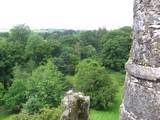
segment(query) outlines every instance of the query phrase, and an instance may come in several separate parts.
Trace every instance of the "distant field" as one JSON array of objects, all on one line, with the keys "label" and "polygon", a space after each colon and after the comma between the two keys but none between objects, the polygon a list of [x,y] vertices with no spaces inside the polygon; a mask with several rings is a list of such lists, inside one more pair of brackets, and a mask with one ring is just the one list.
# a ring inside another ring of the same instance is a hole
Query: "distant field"
[{"label": "distant field", "polygon": [[119,107],[121,103],[123,94],[123,81],[121,80],[124,80],[124,76],[126,75],[116,72],[110,72],[110,75],[111,77],[118,86],[118,90],[119,90],[116,97],[116,101],[114,105],[112,107],[105,111],[101,111],[91,110],[90,116],[91,120],[119,120]]},{"label": "distant field", "polygon": [[[118,92],[116,98],[115,104],[112,107],[105,111],[101,111],[91,110],[90,112],[90,116],[91,120],[119,120],[119,107],[121,103],[122,99],[123,91],[123,87],[124,77],[125,75],[121,73],[117,72],[109,71],[109,74],[110,76],[118,87]],[[0,109],[0,120],[11,120],[9,119],[11,115],[10,115],[1,108]]]}]

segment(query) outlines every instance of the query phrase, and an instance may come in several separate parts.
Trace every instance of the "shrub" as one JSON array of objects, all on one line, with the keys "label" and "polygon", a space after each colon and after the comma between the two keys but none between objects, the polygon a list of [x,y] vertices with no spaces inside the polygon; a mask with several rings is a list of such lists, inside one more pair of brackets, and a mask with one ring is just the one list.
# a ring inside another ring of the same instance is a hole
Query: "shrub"
[{"label": "shrub", "polygon": [[11,120],[38,120],[36,115],[31,115],[25,112],[22,112],[16,115],[13,115],[11,118]]},{"label": "shrub", "polygon": [[28,114],[33,114],[38,112],[42,107],[42,105],[43,107],[42,102],[39,101],[37,97],[32,97],[29,99],[28,100],[24,105],[24,108],[23,108],[25,112],[30,113]]},{"label": "shrub", "polygon": [[18,114],[13,116],[12,118],[11,116],[11,120],[59,120],[62,113],[62,111],[61,107],[56,108],[52,109],[47,107],[42,109],[41,109],[39,113],[34,114],[30,114],[26,112],[24,112],[24,111]]},{"label": "shrub", "polygon": [[4,103],[3,102],[3,98],[5,90],[3,85],[2,84],[1,82],[0,85],[0,104]]},{"label": "shrub", "polygon": [[45,108],[41,109],[39,115],[38,116],[39,120],[59,120],[62,113],[62,108],[60,107],[52,109],[47,107],[48,108]]},{"label": "shrub", "polygon": [[77,68],[77,72],[75,76],[76,78],[76,88],[81,91],[85,93],[85,94],[90,96],[91,98],[91,107],[97,109],[105,109],[110,106],[109,105],[109,104],[114,102],[115,95],[117,90],[115,85],[113,83],[110,77],[108,76],[104,67],[100,67],[102,66],[96,61],[91,59],[85,59],[78,64]]},{"label": "shrub", "polygon": [[21,110],[22,106],[27,100],[27,89],[25,81],[21,80],[14,80],[13,84],[12,85],[9,89],[7,93],[5,94],[4,98],[5,102],[5,106],[11,110],[13,112],[19,112]]}]

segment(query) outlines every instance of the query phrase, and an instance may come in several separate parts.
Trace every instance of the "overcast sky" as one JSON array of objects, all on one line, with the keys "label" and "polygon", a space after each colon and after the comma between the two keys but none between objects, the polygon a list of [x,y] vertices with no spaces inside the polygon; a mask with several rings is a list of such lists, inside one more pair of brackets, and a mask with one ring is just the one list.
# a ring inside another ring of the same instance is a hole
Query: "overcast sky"
[{"label": "overcast sky", "polygon": [[128,25],[132,25],[132,12],[133,0],[0,0],[0,29],[8,28],[12,27],[17,24],[25,24],[29,25],[32,29],[47,28],[55,28],[62,29],[60,28],[71,29],[97,29],[100,27],[105,27],[108,29],[113,29]]}]

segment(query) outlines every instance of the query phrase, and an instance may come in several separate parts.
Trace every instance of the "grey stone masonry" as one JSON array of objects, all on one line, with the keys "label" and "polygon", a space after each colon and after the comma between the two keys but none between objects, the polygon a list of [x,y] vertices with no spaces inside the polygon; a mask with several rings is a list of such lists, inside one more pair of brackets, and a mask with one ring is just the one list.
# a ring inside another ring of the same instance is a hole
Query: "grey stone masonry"
[{"label": "grey stone masonry", "polygon": [[160,0],[135,0],[134,3],[134,12],[133,35],[133,42],[129,59],[125,66],[126,70],[125,87],[124,98],[122,103],[120,107],[120,120],[160,120]]},{"label": "grey stone masonry", "polygon": [[62,102],[64,109],[64,111],[61,117],[61,120],[89,120],[89,112],[90,98],[89,96],[85,96],[80,92],[75,92],[72,90],[71,90],[67,92],[65,97],[64,98]]}]

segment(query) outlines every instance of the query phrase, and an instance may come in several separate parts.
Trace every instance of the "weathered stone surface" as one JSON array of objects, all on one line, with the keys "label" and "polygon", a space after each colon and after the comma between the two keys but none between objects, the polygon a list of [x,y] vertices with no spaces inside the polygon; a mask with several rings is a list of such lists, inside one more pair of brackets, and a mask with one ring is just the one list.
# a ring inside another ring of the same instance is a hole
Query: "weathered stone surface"
[{"label": "weathered stone surface", "polygon": [[[131,120],[133,119],[138,120],[159,120],[160,118],[160,83],[147,81],[139,79],[136,78],[129,75],[127,75],[126,78],[125,86],[126,88],[125,92],[124,101],[122,105],[121,106],[121,116],[121,120]],[[131,119],[130,115],[131,117],[132,115],[132,119]]]},{"label": "weathered stone surface", "polygon": [[160,26],[160,1],[158,0],[135,0],[134,9],[134,23],[133,27],[134,31],[133,35],[134,39],[132,47],[131,56],[133,62],[137,64],[154,67],[160,67]]},{"label": "weathered stone surface", "polygon": [[127,72],[125,82],[125,89],[124,98],[123,102],[120,107],[121,113],[120,119],[123,120],[160,120],[160,1],[158,0],[135,0],[134,9],[134,22],[133,29],[134,27],[133,36],[133,43],[131,51],[131,55],[129,60],[125,67]]},{"label": "weathered stone surface", "polygon": [[126,71],[131,75],[136,77],[139,78],[144,79],[150,81],[155,81],[160,80],[160,67],[156,68],[151,67],[147,66],[138,65],[134,63],[128,61],[125,66]]},{"label": "weathered stone surface", "polygon": [[80,92],[75,92],[71,90],[67,92],[65,97],[64,98],[62,102],[64,109],[64,111],[61,117],[61,120],[89,120],[89,113],[90,97],[88,96],[82,96],[84,95]]}]

